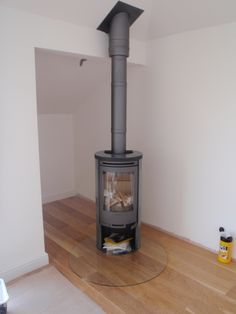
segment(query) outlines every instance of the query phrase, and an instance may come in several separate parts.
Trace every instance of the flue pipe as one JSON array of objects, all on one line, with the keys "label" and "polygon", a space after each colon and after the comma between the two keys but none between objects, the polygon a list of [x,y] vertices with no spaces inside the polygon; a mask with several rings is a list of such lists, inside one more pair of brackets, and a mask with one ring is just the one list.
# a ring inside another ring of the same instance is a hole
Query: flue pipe
[{"label": "flue pipe", "polygon": [[109,38],[109,54],[112,60],[112,95],[111,104],[112,102],[111,111],[111,146],[113,154],[124,154],[126,151],[126,115],[127,93],[127,58],[129,55],[129,26],[130,28],[129,16],[126,12],[122,12],[117,14],[113,17],[110,25]]}]

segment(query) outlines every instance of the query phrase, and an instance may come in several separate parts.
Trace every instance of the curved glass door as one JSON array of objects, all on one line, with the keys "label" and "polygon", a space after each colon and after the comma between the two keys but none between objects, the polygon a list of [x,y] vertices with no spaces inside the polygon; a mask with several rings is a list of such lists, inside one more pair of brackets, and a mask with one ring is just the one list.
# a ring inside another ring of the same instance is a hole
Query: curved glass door
[{"label": "curved glass door", "polygon": [[126,212],[134,210],[134,172],[123,172],[107,171],[103,171],[104,193],[104,200],[103,205],[104,203],[103,210],[111,212]]}]

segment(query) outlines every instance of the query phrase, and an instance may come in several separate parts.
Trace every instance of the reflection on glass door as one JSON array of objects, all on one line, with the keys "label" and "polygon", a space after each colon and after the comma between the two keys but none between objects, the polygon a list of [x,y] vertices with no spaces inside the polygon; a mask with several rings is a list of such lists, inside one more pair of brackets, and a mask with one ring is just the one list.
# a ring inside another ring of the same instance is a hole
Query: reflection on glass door
[{"label": "reflection on glass door", "polygon": [[104,210],[114,212],[125,212],[133,210],[134,188],[134,172],[103,172],[104,192]]}]

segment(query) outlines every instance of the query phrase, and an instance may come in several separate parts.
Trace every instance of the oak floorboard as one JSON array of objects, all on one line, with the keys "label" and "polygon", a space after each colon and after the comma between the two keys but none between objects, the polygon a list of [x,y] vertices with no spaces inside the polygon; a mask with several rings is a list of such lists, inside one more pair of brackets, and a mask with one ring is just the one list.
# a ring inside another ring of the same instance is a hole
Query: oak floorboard
[{"label": "oak floorboard", "polygon": [[[165,270],[157,277],[145,283],[129,287],[109,287],[96,285],[82,279],[72,272],[69,263],[70,253],[79,258],[84,251],[91,251],[91,258],[96,257],[91,243],[83,246],[83,239],[95,234],[95,206],[93,202],[80,197],[72,197],[44,205],[45,246],[51,262],[76,286],[83,291],[102,307],[106,313],[117,314],[127,313],[131,314],[162,313],[188,313],[203,314],[208,313],[216,314],[221,313],[230,314],[236,314],[236,263],[225,265],[218,262],[214,253],[155,229],[147,225],[142,225],[142,236],[149,241],[144,241],[140,252],[145,254],[144,261],[160,258],[155,248],[155,243],[160,243],[165,249],[168,255],[168,264]],[[82,260],[81,265],[86,268],[86,263]],[[130,268],[127,276],[133,275]]]}]

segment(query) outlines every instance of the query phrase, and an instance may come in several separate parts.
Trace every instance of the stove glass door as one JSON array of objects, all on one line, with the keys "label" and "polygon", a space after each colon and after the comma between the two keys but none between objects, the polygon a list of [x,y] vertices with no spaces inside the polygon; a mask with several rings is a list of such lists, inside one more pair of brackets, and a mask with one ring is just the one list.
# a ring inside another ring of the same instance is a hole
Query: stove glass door
[{"label": "stove glass door", "polygon": [[104,171],[103,172],[104,195],[103,210],[111,212],[125,212],[134,211],[134,172]]}]

